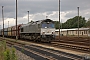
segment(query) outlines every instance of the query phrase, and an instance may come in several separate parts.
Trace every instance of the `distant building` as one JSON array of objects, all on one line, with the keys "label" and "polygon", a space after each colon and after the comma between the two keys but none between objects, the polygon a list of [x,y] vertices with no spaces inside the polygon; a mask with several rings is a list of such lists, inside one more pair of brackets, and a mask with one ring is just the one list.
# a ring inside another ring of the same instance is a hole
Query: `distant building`
[{"label": "distant building", "polygon": [[[60,34],[64,36],[78,36],[78,28],[73,28],[75,29],[60,29]],[[90,28],[79,28],[79,36],[90,36]],[[55,29],[57,30],[55,31],[57,36],[59,35],[59,29]]]}]

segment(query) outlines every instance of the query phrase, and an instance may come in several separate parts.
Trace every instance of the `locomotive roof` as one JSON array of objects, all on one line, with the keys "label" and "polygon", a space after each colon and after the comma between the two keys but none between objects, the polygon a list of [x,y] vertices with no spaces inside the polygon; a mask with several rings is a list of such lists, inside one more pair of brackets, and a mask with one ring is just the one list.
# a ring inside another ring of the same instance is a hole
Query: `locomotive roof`
[{"label": "locomotive roof", "polygon": [[46,19],[41,22],[52,22],[54,21],[50,19]]},{"label": "locomotive roof", "polygon": [[43,23],[44,22],[54,22],[50,19],[45,19],[43,20],[33,21],[27,24],[22,25],[22,27],[30,25],[39,24]]}]

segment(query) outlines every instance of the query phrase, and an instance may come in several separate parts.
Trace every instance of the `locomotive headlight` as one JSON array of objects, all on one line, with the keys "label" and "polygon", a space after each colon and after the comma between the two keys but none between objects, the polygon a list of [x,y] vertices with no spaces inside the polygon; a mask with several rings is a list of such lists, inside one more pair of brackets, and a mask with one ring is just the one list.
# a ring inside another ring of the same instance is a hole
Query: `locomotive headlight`
[{"label": "locomotive headlight", "polygon": [[48,22],[47,22],[48,24],[50,23]]},{"label": "locomotive headlight", "polygon": [[53,35],[53,32],[52,33]]},{"label": "locomotive headlight", "polygon": [[54,34],[53,30],[52,33],[53,34]]}]

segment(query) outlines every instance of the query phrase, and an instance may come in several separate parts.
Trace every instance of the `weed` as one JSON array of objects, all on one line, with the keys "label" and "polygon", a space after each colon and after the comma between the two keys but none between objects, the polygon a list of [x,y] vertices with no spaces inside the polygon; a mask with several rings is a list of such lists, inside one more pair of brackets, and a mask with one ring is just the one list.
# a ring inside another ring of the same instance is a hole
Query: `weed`
[{"label": "weed", "polygon": [[15,50],[16,51],[14,47],[8,48],[6,46],[6,41],[2,41],[1,43],[0,41],[0,60],[17,60],[17,58],[15,54]]}]

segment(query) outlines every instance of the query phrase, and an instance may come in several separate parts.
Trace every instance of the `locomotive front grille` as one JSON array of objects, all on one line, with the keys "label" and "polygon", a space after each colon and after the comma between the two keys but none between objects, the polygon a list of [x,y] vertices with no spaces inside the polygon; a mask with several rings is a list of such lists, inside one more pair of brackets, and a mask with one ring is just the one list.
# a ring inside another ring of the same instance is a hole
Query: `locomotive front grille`
[{"label": "locomotive front grille", "polygon": [[48,38],[52,37],[52,35],[46,35],[46,38]]},{"label": "locomotive front grille", "polygon": [[42,35],[42,38],[55,38],[55,36],[53,35]]}]

